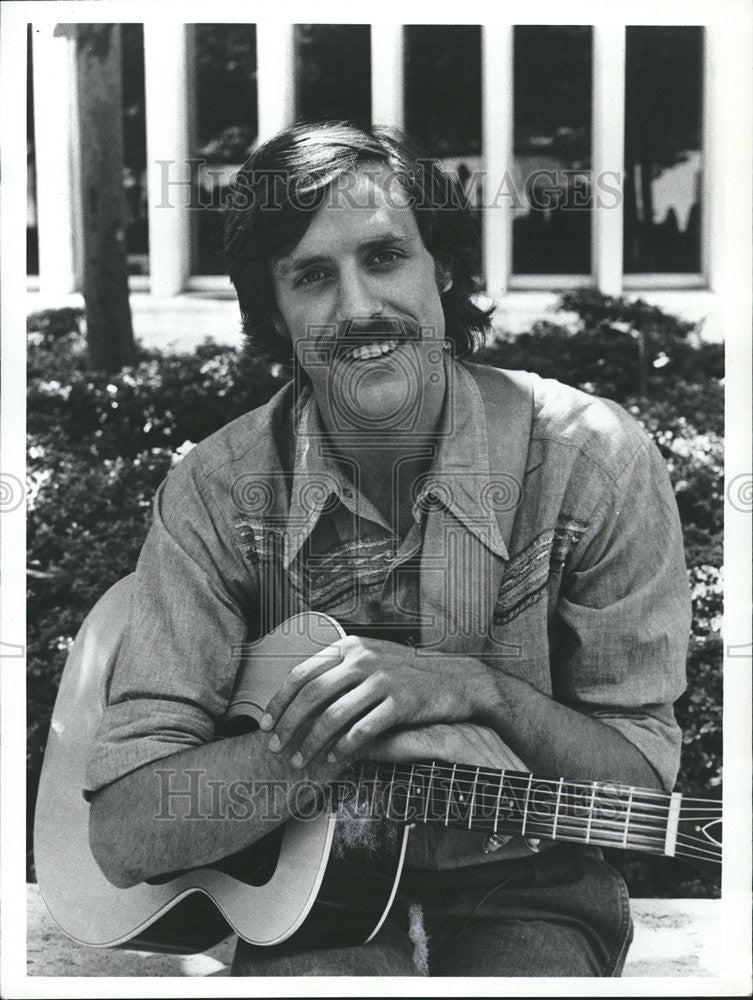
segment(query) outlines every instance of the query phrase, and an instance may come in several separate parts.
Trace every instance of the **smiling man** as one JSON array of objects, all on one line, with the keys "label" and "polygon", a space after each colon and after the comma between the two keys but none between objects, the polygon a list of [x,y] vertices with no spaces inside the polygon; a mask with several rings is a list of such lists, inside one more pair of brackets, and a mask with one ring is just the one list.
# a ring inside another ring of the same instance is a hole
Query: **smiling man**
[{"label": "smiling man", "polygon": [[[273,818],[260,799],[242,821],[218,813],[212,792],[243,778],[291,789],[302,776],[323,785],[361,758],[402,761],[435,759],[669,789],[677,776],[680,740],[671,705],[683,690],[689,602],[677,511],[662,460],[644,433],[619,407],[532,375],[489,369],[466,361],[489,327],[489,316],[474,303],[475,234],[453,182],[391,129],[361,130],[342,124],[292,127],[257,149],[239,174],[226,232],[226,252],[251,351],[293,367],[294,379],[271,400],[199,444],[163,483],[135,578],[130,618],[89,772],[92,848],[108,878],[122,886],[223,858],[253,843],[290,815],[290,799]],[[486,837],[476,831],[427,828],[413,832],[397,905],[372,943],[359,947],[301,951],[239,944],[233,972],[240,974],[620,975],[631,933],[625,886],[595,848]],[[215,734],[235,684],[234,649],[272,630],[297,610],[324,611],[341,622],[349,636],[297,666],[277,688],[256,731],[218,741]],[[167,757],[178,786],[200,772],[203,800],[165,820],[159,775]]]}]

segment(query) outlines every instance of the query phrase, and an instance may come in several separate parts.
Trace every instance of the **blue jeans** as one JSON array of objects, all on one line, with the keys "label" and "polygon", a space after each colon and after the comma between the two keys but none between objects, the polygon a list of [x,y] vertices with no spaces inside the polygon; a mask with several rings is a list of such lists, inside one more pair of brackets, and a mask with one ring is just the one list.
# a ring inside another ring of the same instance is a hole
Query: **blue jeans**
[{"label": "blue jeans", "polygon": [[633,933],[627,890],[621,876],[605,862],[599,848],[559,845],[537,856],[442,872],[406,870],[390,915],[373,942],[356,947],[303,951],[281,946],[269,950],[239,941],[231,973],[238,976],[308,975],[453,976],[620,976]]}]

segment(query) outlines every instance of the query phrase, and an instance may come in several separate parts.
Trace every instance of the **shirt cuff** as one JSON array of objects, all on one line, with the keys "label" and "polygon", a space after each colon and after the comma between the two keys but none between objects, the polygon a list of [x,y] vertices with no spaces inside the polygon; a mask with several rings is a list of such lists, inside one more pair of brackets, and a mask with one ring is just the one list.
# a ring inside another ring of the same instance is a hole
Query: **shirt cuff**
[{"label": "shirt cuff", "polygon": [[101,723],[89,758],[83,793],[88,800],[93,792],[148,763],[173,755],[190,747],[206,744],[216,738],[213,719],[200,709],[187,703],[149,698],[132,699],[108,706]]},{"label": "shirt cuff", "polygon": [[679,769],[682,738],[682,733],[674,718],[672,707],[662,707],[657,709],[657,713],[637,712],[627,714],[623,712],[593,711],[588,713],[618,731],[640,751],[656,772],[661,781],[662,789],[671,792],[676,781]]}]

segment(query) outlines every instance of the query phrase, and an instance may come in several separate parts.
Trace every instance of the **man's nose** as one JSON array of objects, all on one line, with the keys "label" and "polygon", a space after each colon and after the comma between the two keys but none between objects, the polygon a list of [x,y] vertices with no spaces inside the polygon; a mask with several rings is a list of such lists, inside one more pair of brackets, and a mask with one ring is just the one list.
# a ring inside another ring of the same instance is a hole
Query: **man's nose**
[{"label": "man's nose", "polygon": [[338,323],[348,322],[355,319],[372,317],[381,314],[383,303],[380,293],[368,276],[354,270],[341,273],[339,285],[339,293],[337,306],[336,319]]}]

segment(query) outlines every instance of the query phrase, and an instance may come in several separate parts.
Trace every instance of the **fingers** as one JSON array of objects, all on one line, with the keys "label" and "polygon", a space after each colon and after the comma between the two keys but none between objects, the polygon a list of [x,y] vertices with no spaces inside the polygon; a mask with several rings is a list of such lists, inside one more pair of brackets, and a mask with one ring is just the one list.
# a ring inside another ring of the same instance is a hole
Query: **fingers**
[{"label": "fingers", "polygon": [[335,743],[330,752],[327,759],[331,762],[353,759],[363,756],[364,748],[374,739],[401,721],[397,706],[393,698],[389,696],[381,701],[370,711],[359,719],[349,728],[348,732]]},{"label": "fingers", "polygon": [[293,667],[284,682],[268,704],[260,722],[260,728],[265,731],[271,730],[280,716],[290,704],[302,688],[315,678],[343,662],[344,654],[339,641],[329,646]]},{"label": "fingers", "polygon": [[[367,734],[369,727],[363,730],[364,720],[370,717],[372,708],[383,703],[384,694],[370,677],[344,694],[325,709],[302,743],[297,754],[292,759],[293,766],[304,767],[326,749],[333,741],[342,740],[343,733],[348,733],[352,745],[358,747],[359,734],[364,741],[370,738]],[[326,758],[330,762],[337,760],[336,751],[331,751]]]},{"label": "fingers", "polygon": [[361,753],[365,759],[394,763],[405,763],[429,759],[456,760],[456,744],[455,727],[451,724],[440,723],[422,726],[396,727],[374,739]]},{"label": "fingers", "polygon": [[332,718],[331,710],[324,707],[349,688],[353,687],[359,680],[359,675],[351,663],[340,663],[316,674],[298,690],[292,699],[277,718],[274,732],[267,747],[274,752],[281,752],[293,741],[297,732],[311,715],[317,716],[329,713],[328,718]]}]

